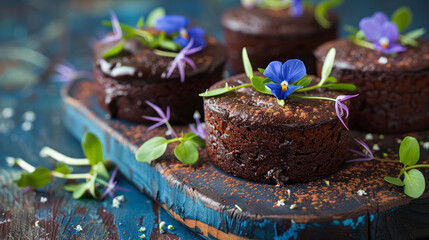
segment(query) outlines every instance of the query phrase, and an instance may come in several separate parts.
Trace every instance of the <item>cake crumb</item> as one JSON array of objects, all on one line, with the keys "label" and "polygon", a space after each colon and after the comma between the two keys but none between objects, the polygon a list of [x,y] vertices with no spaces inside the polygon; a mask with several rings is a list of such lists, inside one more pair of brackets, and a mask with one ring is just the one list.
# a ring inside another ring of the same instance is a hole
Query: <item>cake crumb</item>
[{"label": "cake crumb", "polygon": [[388,59],[385,57],[383,56],[379,58],[378,61],[379,64],[387,64],[388,63]]},{"label": "cake crumb", "polygon": [[373,140],[373,135],[370,133],[369,133],[365,135],[365,139],[368,140]]},{"label": "cake crumb", "polygon": [[357,194],[360,196],[367,195],[367,192],[364,190],[361,189],[357,191]]}]

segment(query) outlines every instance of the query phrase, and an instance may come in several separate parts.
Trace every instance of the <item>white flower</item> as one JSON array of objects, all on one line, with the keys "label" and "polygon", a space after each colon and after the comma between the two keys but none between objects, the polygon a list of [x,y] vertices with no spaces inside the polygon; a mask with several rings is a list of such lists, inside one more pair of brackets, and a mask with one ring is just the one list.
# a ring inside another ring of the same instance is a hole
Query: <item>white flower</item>
[{"label": "white flower", "polygon": [[115,197],[118,201],[123,202],[121,201],[125,201],[125,199],[123,195],[120,195]]},{"label": "white flower", "polygon": [[112,201],[112,207],[117,208],[121,207],[120,206],[120,201],[116,198],[115,197]]},{"label": "white flower", "polygon": [[371,133],[367,133],[365,136],[365,139],[368,140],[373,140],[373,135]]},{"label": "white flower", "polygon": [[162,220],[159,224],[159,229],[162,230],[164,228],[165,224],[164,220],[163,222]]},{"label": "white flower", "polygon": [[327,186],[329,186],[330,185],[330,181],[326,180],[324,180]]},{"label": "white flower", "polygon": [[14,109],[10,108],[5,108],[2,110],[2,114],[0,114],[4,117],[2,118],[11,118],[14,114]]},{"label": "white flower", "polygon": [[139,232],[145,232],[146,230],[146,228],[145,227],[141,227],[139,230]]},{"label": "white flower", "polygon": [[374,144],[373,146],[373,150],[378,151],[380,150],[380,146],[379,148],[378,144]]},{"label": "white flower", "polygon": [[74,229],[79,232],[80,232],[84,229],[80,226],[82,225],[77,225]]},{"label": "white flower", "polygon": [[357,191],[357,194],[360,196],[367,195],[367,192],[364,190],[361,189]]},{"label": "white flower", "polygon": [[6,157],[6,161],[9,167],[13,167],[15,164],[15,158],[11,157],[7,156],[9,157]]},{"label": "white flower", "polygon": [[144,239],[146,237],[145,234],[143,234],[139,237],[142,239]]},{"label": "white flower", "polygon": [[26,111],[23,116],[24,121],[29,121],[31,122],[35,120],[36,118],[36,116],[34,112],[32,111]]},{"label": "white flower", "polygon": [[48,199],[47,198],[42,196],[40,199],[40,203],[46,203]]},{"label": "white flower", "polygon": [[30,131],[32,128],[32,123],[28,121],[24,121],[26,122],[23,122],[21,126],[22,130],[26,131]]},{"label": "white flower", "polygon": [[387,58],[382,56],[382,57],[379,58],[378,61],[379,64],[387,64],[388,63],[388,59]]},{"label": "white flower", "polygon": [[428,150],[429,148],[429,142],[424,142],[423,145],[423,149],[424,149]]},{"label": "white flower", "polygon": [[292,210],[296,208],[296,204],[295,203],[291,205],[290,208]]},{"label": "white flower", "polygon": [[39,227],[39,221],[38,219],[35,223],[35,227]]},{"label": "white flower", "polygon": [[174,230],[174,229],[173,225],[168,225],[168,229],[170,230]]},{"label": "white flower", "polygon": [[283,199],[281,199],[277,201],[276,205],[277,207],[284,206],[285,206],[285,201],[287,200]]}]

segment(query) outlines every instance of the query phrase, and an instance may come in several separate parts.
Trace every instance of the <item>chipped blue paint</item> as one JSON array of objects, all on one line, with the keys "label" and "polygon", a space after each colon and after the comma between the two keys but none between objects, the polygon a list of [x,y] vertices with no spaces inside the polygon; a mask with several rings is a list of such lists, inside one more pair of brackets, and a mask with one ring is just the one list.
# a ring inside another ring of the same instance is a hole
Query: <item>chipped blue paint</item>
[{"label": "chipped blue paint", "polygon": [[358,217],[356,222],[355,224],[354,219],[350,218],[345,220],[342,222],[343,226],[349,226],[353,229],[355,229],[361,224],[365,224],[365,223],[364,219],[368,216],[364,215],[359,217]]}]

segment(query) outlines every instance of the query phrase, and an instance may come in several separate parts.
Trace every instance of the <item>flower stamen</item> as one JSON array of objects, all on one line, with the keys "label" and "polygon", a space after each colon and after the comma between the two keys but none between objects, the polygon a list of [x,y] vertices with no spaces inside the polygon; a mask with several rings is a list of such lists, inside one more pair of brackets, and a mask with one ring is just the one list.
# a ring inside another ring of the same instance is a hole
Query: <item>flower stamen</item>
[{"label": "flower stamen", "polygon": [[281,90],[283,91],[287,91],[288,87],[288,82],[287,81],[283,81],[281,84]]},{"label": "flower stamen", "polygon": [[385,37],[382,37],[379,41],[380,44],[384,49],[388,49],[389,47],[389,39]]}]

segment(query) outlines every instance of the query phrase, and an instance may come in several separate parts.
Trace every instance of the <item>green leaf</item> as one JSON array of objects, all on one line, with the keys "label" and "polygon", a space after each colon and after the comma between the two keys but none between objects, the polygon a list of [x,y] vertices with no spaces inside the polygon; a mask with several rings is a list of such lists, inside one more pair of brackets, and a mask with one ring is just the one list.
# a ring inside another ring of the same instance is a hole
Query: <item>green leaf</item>
[{"label": "green leaf", "polygon": [[142,15],[138,20],[137,24],[136,25],[137,28],[143,28],[144,24],[144,18]]},{"label": "green leaf", "polygon": [[71,172],[70,168],[66,167],[68,166],[64,164],[60,164],[55,168],[54,172],[62,173],[62,174],[66,175],[71,173]]},{"label": "green leaf", "polygon": [[354,35],[360,30],[355,27],[351,25],[345,25],[344,28],[344,30]]},{"label": "green leaf", "polygon": [[323,27],[326,28],[332,27],[330,26],[332,25],[327,18],[327,14],[328,10],[341,4],[342,4],[343,1],[341,0],[324,0],[316,6],[315,13],[314,12],[316,21]]},{"label": "green leaf", "polygon": [[178,46],[174,41],[170,40],[162,40],[160,39],[158,43],[159,43],[159,46],[167,50],[174,51],[178,50]]},{"label": "green leaf", "polygon": [[393,13],[392,18],[392,22],[393,22],[397,25],[398,29],[400,32],[404,30],[408,27],[412,20],[412,15],[411,11],[408,7],[404,6],[399,8]]},{"label": "green leaf", "polygon": [[399,154],[400,162],[404,164],[405,165],[413,165],[417,163],[420,157],[420,147],[418,141],[413,137],[407,136],[407,137],[403,139],[400,145]]},{"label": "green leaf", "polygon": [[383,178],[385,179],[384,180],[389,183],[397,186],[404,186],[404,183],[400,178],[387,176]]},{"label": "green leaf", "polygon": [[50,170],[44,167],[38,167],[31,173],[22,173],[19,179],[14,180],[14,182],[19,186],[17,187],[23,188],[28,186],[36,189],[44,186],[48,184],[51,180],[52,179]]},{"label": "green leaf", "polygon": [[337,83],[337,81],[338,81],[336,77],[331,76],[327,78],[326,82]]},{"label": "green leaf", "polygon": [[309,86],[312,80],[311,78],[305,77],[301,79],[292,83],[292,85],[305,87]]},{"label": "green leaf", "polygon": [[186,164],[193,164],[197,162],[199,157],[199,154],[197,149],[196,148],[195,144],[189,141],[185,141],[181,143],[174,149],[174,153],[177,158],[182,162]]},{"label": "green leaf", "polygon": [[124,41],[120,41],[120,42],[109,50],[107,51],[103,54],[103,58],[108,58],[118,55],[122,50],[125,44],[125,42]]},{"label": "green leaf", "polygon": [[86,157],[91,165],[93,166],[99,163],[103,162],[103,150],[102,145],[100,141],[95,135],[90,132],[85,132],[85,133],[82,139],[82,148]]},{"label": "green leaf", "polygon": [[356,35],[357,36],[350,36],[349,39],[351,41],[356,45],[368,48],[369,49],[374,49],[374,47],[372,43],[367,41],[360,38]]},{"label": "green leaf", "polygon": [[252,79],[253,75],[253,69],[250,62],[247,52],[246,48],[244,47],[242,51],[243,67],[244,65],[245,72],[248,78],[251,79]]},{"label": "green leaf", "polygon": [[149,162],[157,159],[162,156],[165,152],[168,144],[166,139],[163,137],[155,137],[148,140],[142,145],[140,147],[135,154],[137,161],[142,162]]},{"label": "green leaf", "polygon": [[154,27],[157,19],[161,18],[161,17],[165,16],[165,9],[161,7],[157,7],[159,8],[156,8],[150,12],[147,18],[146,26],[149,27]]},{"label": "green leaf", "polygon": [[321,86],[322,86],[330,75],[331,73],[335,58],[336,52],[335,48],[331,48],[326,56],[322,67],[321,74],[321,79],[318,85]]},{"label": "green leaf", "polygon": [[97,174],[94,174],[90,179],[90,180],[84,183],[76,184],[69,184],[64,186],[64,189],[67,191],[73,192],[72,196],[73,196],[74,199],[78,199],[85,195],[85,194],[89,189],[89,193],[95,198],[98,198],[98,193],[95,187],[95,181],[97,177]]},{"label": "green leaf", "polygon": [[108,178],[110,177],[108,172],[103,162],[101,162],[93,166],[92,172],[97,173],[97,175],[98,175],[106,179],[110,179]]},{"label": "green leaf", "polygon": [[191,142],[197,146],[204,148],[205,146],[205,141],[197,135],[195,133],[191,132],[190,132],[185,135],[185,140]]},{"label": "green leaf", "polygon": [[265,94],[272,94],[270,89],[265,86],[265,84],[272,82],[267,78],[265,78],[257,76],[253,76],[251,79],[252,86],[258,91]]},{"label": "green leaf", "polygon": [[198,95],[201,97],[209,97],[221,95],[230,91],[232,90],[228,87],[224,87],[224,88],[215,89],[210,91],[205,91],[207,92],[201,93]]},{"label": "green leaf", "polygon": [[405,34],[400,36],[400,43],[403,45],[407,45],[415,47],[419,47],[419,43],[415,40],[425,34],[425,32],[426,32],[424,28],[419,28],[421,29],[414,30]]},{"label": "green leaf", "polygon": [[352,84],[340,83],[334,83],[330,84],[327,84],[323,86],[330,90],[341,90],[350,91],[354,91],[358,88],[356,86]]},{"label": "green leaf", "polygon": [[263,74],[264,74],[265,69],[261,68],[257,68],[260,73]]},{"label": "green leaf", "polygon": [[405,187],[404,186],[404,191],[407,195],[411,197],[416,198],[420,197],[424,192],[425,188],[425,180],[423,175],[419,170],[415,169],[411,169],[410,171],[404,173],[405,175],[404,179],[404,183]]}]

